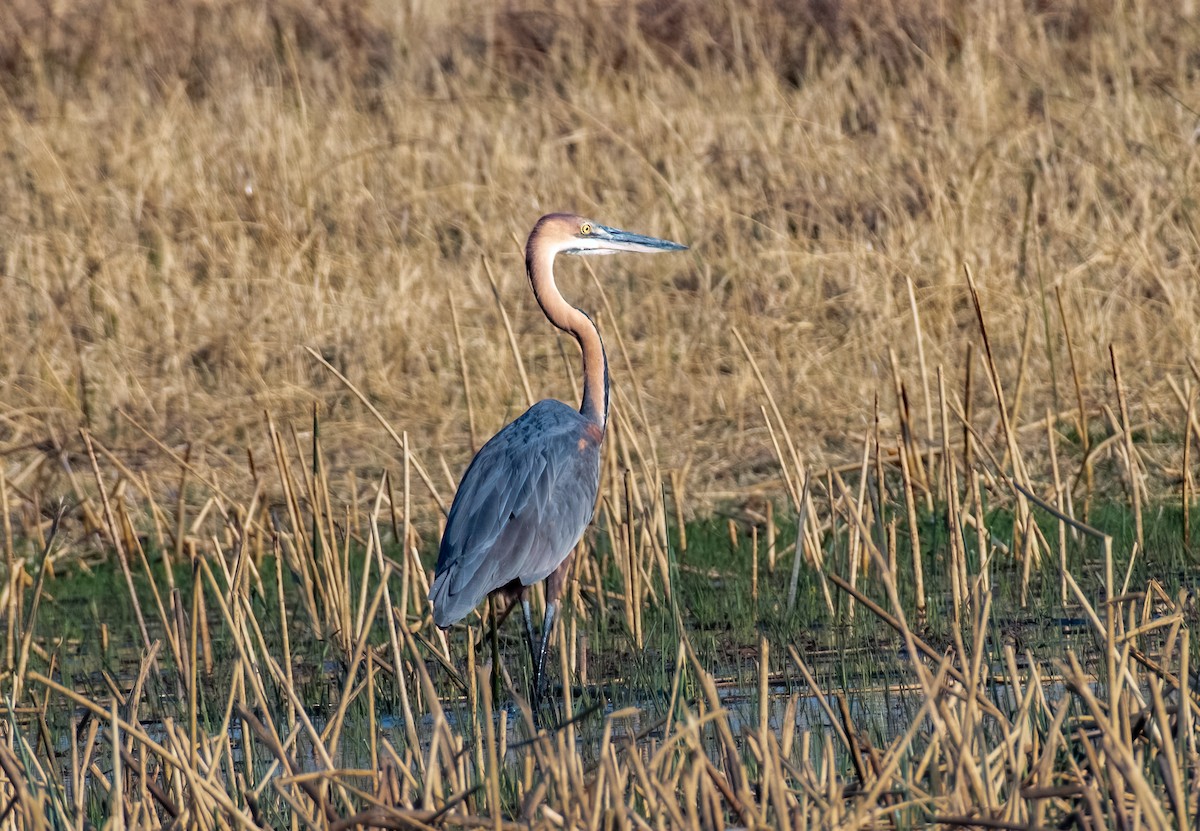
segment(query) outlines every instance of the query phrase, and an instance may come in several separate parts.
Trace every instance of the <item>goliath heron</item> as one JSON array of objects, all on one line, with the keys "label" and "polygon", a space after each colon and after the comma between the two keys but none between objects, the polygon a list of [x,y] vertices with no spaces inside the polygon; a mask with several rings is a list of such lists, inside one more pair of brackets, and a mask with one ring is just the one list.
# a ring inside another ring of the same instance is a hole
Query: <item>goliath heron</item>
[{"label": "goliath heron", "polygon": [[[488,595],[498,595],[508,603],[503,616],[521,601],[534,675],[535,699],[540,697],[545,675],[546,655],[575,546],[591,519],[599,484],[601,444],[605,435],[609,401],[608,364],[598,329],[588,316],[565,301],[554,282],[553,263],[558,253],[584,255],[627,251],[647,253],[684,250],[687,246],[612,228],[575,215],[558,213],[542,216],[531,232],[526,247],[526,270],[536,299],[549,321],[578,340],[583,355],[583,399],[578,411],[558,400],[541,400],[491,438],[477,453],[461,481],[448,516],[430,594],[436,625],[444,629],[463,619]],[[546,579],[545,612],[540,650],[536,647],[528,593],[531,586]]]}]

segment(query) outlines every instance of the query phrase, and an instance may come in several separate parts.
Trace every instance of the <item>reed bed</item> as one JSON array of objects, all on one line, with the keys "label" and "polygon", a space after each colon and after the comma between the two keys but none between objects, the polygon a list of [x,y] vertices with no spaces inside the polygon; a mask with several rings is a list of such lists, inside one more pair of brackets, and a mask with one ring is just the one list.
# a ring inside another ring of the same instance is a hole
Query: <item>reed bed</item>
[{"label": "reed bed", "polygon": [[[797,461],[788,427],[773,420],[766,387],[763,410],[786,487],[770,517],[745,513],[729,519],[721,569],[706,569],[697,551],[721,538],[693,525],[686,543],[677,526],[685,484],[640,475],[648,459],[617,436],[606,458],[626,472],[607,476],[596,528],[581,545],[557,647],[556,703],[535,714],[527,704],[528,666],[519,639],[507,640],[496,664],[482,636],[483,616],[445,633],[433,627],[427,600],[429,549],[409,515],[423,488],[406,453],[396,482],[383,476],[366,500],[340,505],[332,495],[315,421],[308,444],[267,424],[276,453],[273,475],[288,498],[284,505],[229,501],[212,484],[200,517],[177,517],[87,435],[96,498],[80,509],[115,554],[125,592],[94,614],[117,625],[113,603],[134,612],[122,631],[137,640],[138,659],[120,673],[110,657],[90,670],[43,619],[54,607],[54,573],[72,544],[52,525],[32,574],[9,583],[3,802],[6,827],[283,827],[769,827],[1188,828],[1198,811],[1194,621],[1191,538],[1163,539],[1161,521],[1141,526],[1132,518],[1166,506],[1131,502],[1123,507],[1121,541],[1075,517],[1066,480],[1084,481],[1088,458],[1055,452],[1056,421],[1043,426],[1060,485],[1030,480],[1022,465],[1030,439],[1001,430],[987,436],[946,396],[936,436],[866,443],[855,469],[812,469]],[[713,594],[728,593],[721,614],[748,600],[750,627],[720,636],[737,640],[742,659],[731,665],[696,629]],[[1080,632],[1028,645],[1012,614],[1073,615]],[[823,659],[804,632],[826,624],[832,646]],[[900,710],[890,729],[879,728],[879,696]],[[718,589],[746,564],[754,573]],[[588,644],[625,644],[610,656]],[[775,540],[775,568],[761,543]],[[1116,423],[1108,446],[1124,447]]]},{"label": "reed bed", "polygon": [[[209,500],[219,532],[185,538],[176,570],[150,567],[148,549],[169,561],[175,517],[151,498],[139,504],[134,480],[94,467],[100,528],[119,561],[128,596],[108,599],[97,620],[115,620],[113,603],[135,611],[123,632],[144,638],[131,670],[117,675],[111,659],[90,671],[39,619],[54,612],[54,566],[66,544],[51,527],[34,576],[11,586],[2,796],[5,827],[254,827],[1004,827],[1191,827],[1198,808],[1193,584],[1129,532],[1120,551],[1111,537],[1057,508],[1065,492],[1019,480],[1021,444],[979,439],[966,466],[964,448],[930,443],[924,484],[910,475],[923,444],[884,444],[866,449],[859,472],[788,470],[809,506],[798,526],[757,534],[763,519],[730,521],[733,543],[791,536],[772,568],[754,552],[749,636],[750,666],[721,677],[718,659],[693,635],[701,597],[679,577],[695,560],[703,531],[693,526],[689,551],[670,520],[679,490],[629,472],[603,497],[598,531],[581,544],[568,614],[559,630],[557,704],[535,716],[524,699],[529,670],[517,638],[494,667],[480,638],[482,619],[443,634],[432,625],[422,547],[402,510],[419,488],[406,465],[400,484],[384,479],[364,504],[334,503],[317,443],[289,443],[276,431],[276,474],[291,501],[278,508]],[[1078,616],[1080,632],[1065,641],[1023,647],[1011,615],[1033,597],[1055,596],[1061,583],[1068,597],[1036,606]],[[831,667],[797,636],[817,621],[872,631],[867,652],[842,646]],[[606,616],[625,642],[624,677],[589,678],[588,638],[604,637]],[[885,695],[904,704],[896,730],[881,734],[863,691],[882,677]],[[907,501],[931,495],[936,481],[944,483],[936,509],[911,526]],[[944,542],[915,549],[897,542],[940,529]],[[913,570],[924,557],[926,596],[913,598]],[[798,591],[785,599],[793,562],[803,576]],[[1007,468],[994,464],[1005,448],[1016,450]],[[647,669],[646,652],[659,653],[659,670]]]},{"label": "reed bed", "polygon": [[[1192,828],[1200,811],[1194,532],[1197,350],[1190,5],[992,4],[644,3],[620,6],[627,27],[602,26],[587,3],[514,4],[483,12],[463,4],[272,3],[80,4],[56,12],[21,0],[0,10],[4,202],[0,206],[0,531],[3,539],[0,828],[828,828]],[[532,309],[519,265],[520,238],[540,212],[567,207],[693,244],[693,260],[573,269],[568,279],[607,335],[616,386],[596,522],[579,547],[557,645],[553,703],[534,713],[520,638],[485,639],[486,611],[445,633],[433,626],[426,596],[438,527],[465,459],[497,427],[544,393],[571,398],[575,360]],[[62,600],[82,580],[103,587],[81,604]]]}]

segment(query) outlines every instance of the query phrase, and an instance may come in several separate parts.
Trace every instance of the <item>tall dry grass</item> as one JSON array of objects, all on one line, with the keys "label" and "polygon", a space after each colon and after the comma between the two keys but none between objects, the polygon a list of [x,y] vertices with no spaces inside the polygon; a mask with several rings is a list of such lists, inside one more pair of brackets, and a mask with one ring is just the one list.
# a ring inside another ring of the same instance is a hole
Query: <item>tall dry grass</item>
[{"label": "tall dry grass", "polygon": [[[1145,546],[1118,552],[1080,524],[1096,463],[1125,485],[1138,527],[1153,486],[1181,484],[1187,506],[1197,377],[1194,99],[1198,58],[1191,4],[850,2],[457,3],[175,2],[15,2],[0,7],[0,507],[5,562],[0,824],[18,828],[175,826],[576,827],[916,827],[1189,827],[1200,809],[1195,741],[1194,594],[1131,581]],[[630,710],[604,716],[598,737],[571,726],[540,734],[523,711],[514,747],[481,679],[430,623],[419,554],[470,450],[527,403],[508,327],[536,395],[573,396],[575,350],[537,314],[521,274],[520,241],[540,212],[568,208],[694,245],[688,257],[563,264],[563,287],[601,321],[612,353],[616,401],[600,511],[612,551],[584,545],[558,650],[562,677],[588,689],[579,624],[610,615],[641,649],[644,608],[672,609],[678,641],[666,720],[643,737],[624,730]],[[801,534],[775,561],[773,519],[766,520],[763,583],[812,569],[831,621],[886,630],[920,708],[895,736],[873,736],[814,675],[793,642],[759,642],[757,724],[735,728],[673,602],[675,553],[665,527],[721,498],[787,495]],[[143,651],[137,673],[82,692],[55,675],[64,644],[35,636],[57,566],[96,539],[119,564],[126,591],[102,611],[132,605]],[[1089,651],[1019,649],[992,610],[992,580],[1007,594],[1054,593],[1085,621]],[[340,673],[315,724],[298,689],[291,637],[322,637]],[[822,710],[821,729],[797,729],[795,695],[776,724],[765,715],[780,673],[800,673]],[[932,529],[937,516],[937,574],[897,554]],[[921,640],[926,602],[951,621],[945,653]],[[382,741],[375,718],[384,697],[399,711],[396,743]],[[194,569],[188,588],[150,566],[155,556]],[[383,553],[389,524],[401,561]],[[396,425],[394,440],[367,405]]]},{"label": "tall dry grass", "polygon": [[[599,261],[563,264],[561,281],[572,300],[598,316],[612,352],[616,403],[659,466],[684,470],[698,504],[738,494],[775,473],[756,380],[732,332],[741,331],[805,456],[823,464],[849,461],[872,423],[876,395],[886,434],[899,428],[894,379],[900,378],[921,437],[931,439],[936,367],[961,396],[970,344],[979,345],[962,265],[974,268],[1001,372],[1021,381],[1014,422],[1078,411],[1070,358],[1077,368],[1084,415],[1101,432],[1113,429],[1098,405],[1112,390],[1109,344],[1116,345],[1135,425],[1177,424],[1182,409],[1168,382],[1184,383],[1199,342],[1195,219],[1195,22],[1188,4],[1030,3],[841,5],[792,0],[720,5],[695,2],[455,4],[338,2],[75,3],[59,8],[24,0],[0,9],[0,287],[0,447],[14,491],[28,500],[70,489],[64,472],[79,467],[83,426],[166,490],[178,468],[147,433],[210,473],[270,458],[264,410],[282,424],[306,424],[318,404],[333,482],[397,467],[400,453],[358,401],[303,349],[314,347],[401,429],[445,493],[475,445],[527,405],[486,269],[492,270],[536,396],[574,397],[575,349],[544,322],[525,287],[519,244],[538,214],[564,208],[692,244],[688,257]],[[1178,450],[1151,473],[1178,472]]]},{"label": "tall dry grass", "polygon": [[[424,829],[428,828],[647,829],[774,828],[1187,829],[1200,811],[1200,756],[1196,751],[1195,589],[1168,590],[1177,575],[1135,580],[1134,563],[1149,556],[1142,547],[1115,549],[1113,540],[1031,495],[1038,509],[1062,522],[1057,540],[1034,524],[986,525],[977,490],[986,480],[990,498],[1025,487],[985,459],[1003,448],[1002,440],[978,442],[973,464],[943,452],[928,471],[952,492],[944,521],[955,543],[946,545],[929,602],[951,625],[940,633],[927,630],[923,595],[911,603],[911,569],[896,547],[898,535],[916,538],[918,525],[904,523],[901,493],[913,490],[905,461],[876,494],[847,486],[837,471],[785,560],[820,568],[840,606],[821,622],[872,631],[870,651],[844,650],[840,663],[866,662],[877,687],[849,686],[847,666],[822,667],[798,642],[800,631],[772,639],[760,632],[746,672],[725,680],[698,652],[696,634],[678,625],[653,687],[621,691],[633,678],[588,682],[585,633],[605,614],[620,618],[623,592],[630,649],[641,647],[640,609],[650,604],[672,605],[672,568],[657,573],[653,511],[608,517],[621,592],[600,585],[597,549],[582,547],[567,615],[556,631],[556,670],[564,680],[549,722],[539,724],[525,701],[520,645],[499,662],[505,706],[498,706],[467,627],[445,635],[433,627],[416,546],[410,541],[391,559],[380,541],[392,485],[381,481],[367,506],[336,504],[322,478],[278,458],[279,479],[322,512],[266,532],[254,524],[262,506],[239,505],[220,533],[194,544],[191,587],[154,577],[119,499],[110,504],[100,468],[94,469],[111,538],[125,569],[131,561],[143,588],[127,599],[153,628],[132,670],[96,683],[79,676],[68,644],[45,633],[38,611],[53,604],[50,555],[14,609],[25,612],[10,640],[0,725],[0,828],[203,828]],[[1003,610],[1024,555],[1056,564],[1077,632],[1030,644]],[[324,627],[333,643],[313,668],[309,629]],[[889,443],[864,454],[863,468],[883,453],[906,459],[907,448]],[[290,568],[270,568],[270,553]]]}]

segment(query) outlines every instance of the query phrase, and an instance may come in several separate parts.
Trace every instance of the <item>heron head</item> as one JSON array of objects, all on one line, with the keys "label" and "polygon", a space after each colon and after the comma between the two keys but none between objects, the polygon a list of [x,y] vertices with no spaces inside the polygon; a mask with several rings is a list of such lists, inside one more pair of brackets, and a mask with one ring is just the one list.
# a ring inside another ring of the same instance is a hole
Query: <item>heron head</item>
[{"label": "heron head", "polygon": [[686,250],[687,246],[670,241],[634,233],[607,226],[583,217],[571,214],[553,214],[542,217],[534,234],[545,235],[558,253],[581,255],[608,254],[624,251],[646,253]]}]

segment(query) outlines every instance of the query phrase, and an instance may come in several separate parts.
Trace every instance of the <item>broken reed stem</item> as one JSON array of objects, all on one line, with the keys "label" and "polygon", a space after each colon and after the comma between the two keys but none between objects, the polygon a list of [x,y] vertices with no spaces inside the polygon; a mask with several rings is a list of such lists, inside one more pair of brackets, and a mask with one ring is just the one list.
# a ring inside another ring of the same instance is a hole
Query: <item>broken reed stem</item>
[{"label": "broken reed stem", "polygon": [[[310,355],[347,387],[368,410],[388,433],[398,448],[403,450],[404,445],[398,433],[376,408],[348,378],[335,368],[316,351],[310,345],[305,347]],[[413,455],[411,463],[444,516],[448,513],[448,509],[422,464]]]},{"label": "broken reed stem", "polygon": [[773,501],[768,500],[766,504],[766,540],[768,572],[769,575],[774,575],[776,567],[776,528],[774,518]]},{"label": "broken reed stem", "polygon": [[[62,514],[61,509],[55,520],[55,524],[43,548],[37,578],[33,587],[32,598],[28,616],[23,622],[25,632],[21,635],[19,651],[13,673],[10,705],[16,705],[21,699],[29,657],[32,646],[38,612],[45,586],[46,577],[52,567],[49,554]],[[24,575],[23,568],[20,573]]]},{"label": "broken reed stem", "polygon": [[751,531],[752,567],[751,590],[751,603],[757,610],[758,596],[759,572],[759,552],[758,531],[757,526],[752,526]]},{"label": "broken reed stem", "polygon": [[[789,431],[773,395],[762,374],[754,357],[737,327],[731,327],[731,331],[739,343],[766,398],[788,448],[794,470],[799,473],[804,470],[800,456],[796,450]],[[783,461],[781,456],[781,465]]]},{"label": "broken reed stem", "polygon": [[911,314],[913,321],[919,368],[921,376],[925,409],[927,437],[932,437],[934,428],[934,422],[932,400],[924,347],[924,341],[921,321],[915,296],[915,289],[911,278],[906,272],[905,280]]},{"label": "broken reed stem", "polygon": [[640,582],[640,566],[637,555],[637,540],[635,531],[633,497],[632,471],[627,468],[624,475],[625,509],[623,542],[627,553],[625,560],[625,604],[627,620],[630,630],[639,649],[643,648],[640,616],[642,604],[642,596]]},{"label": "broken reed stem", "polygon": [[496,305],[506,332],[511,352],[514,358],[525,394],[527,406],[533,406],[536,400],[533,394],[516,339],[496,281],[488,259],[486,256],[480,258],[490,285]]},{"label": "broken reed stem", "polygon": [[877,519],[882,523],[884,508],[888,502],[888,493],[885,479],[882,454],[882,429],[880,421],[878,405],[878,395],[874,396],[872,447],[874,483],[875,487],[872,491],[874,502],[873,507],[877,515]]},{"label": "broken reed stem", "polygon": [[970,427],[973,415],[973,396],[972,391],[973,369],[973,344],[968,341],[965,352],[964,365],[963,398],[963,411],[964,415],[962,427],[963,470],[974,470],[974,461],[972,444],[973,440],[972,431]]},{"label": "broken reed stem", "polygon": [[81,435],[84,441],[95,479],[100,493],[105,519],[113,546],[116,553],[130,598],[130,602],[135,614],[135,618],[146,650],[151,649],[151,642],[129,564],[128,555],[121,540],[122,536],[119,530],[108,495],[108,491],[98,464],[90,435],[86,430],[82,430]]},{"label": "broken reed stem", "polygon": [[953,613],[956,627],[961,627],[963,620],[963,609],[969,598],[969,590],[966,575],[965,555],[961,525],[960,507],[958,497],[958,478],[954,459],[950,458],[945,468],[947,474],[946,491],[948,498],[947,521],[950,581]]},{"label": "broken reed stem", "polygon": [[769,697],[769,643],[765,635],[760,633],[758,647],[758,695],[759,737],[765,737],[769,729],[770,702]]},{"label": "broken reed stem", "polygon": [[456,305],[454,300],[455,292],[450,289],[451,284],[447,282],[447,304],[451,313],[452,324],[459,361],[460,376],[463,387],[463,394],[467,411],[469,440],[472,455],[478,450],[479,446],[476,429],[476,423],[470,379],[467,362]]},{"label": "broken reed stem", "polygon": [[[187,478],[192,447],[190,442],[184,447],[183,462],[180,466],[180,475],[176,505],[176,515],[174,557],[175,562],[183,562],[186,533],[186,498]],[[173,571],[171,559],[165,546],[162,550],[167,567],[166,573],[173,589]]]},{"label": "broken reed stem", "polygon": [[[466,664],[467,707],[469,715],[469,735],[475,769],[483,774],[484,746],[480,716],[480,687],[484,688],[484,695],[487,695],[491,685],[486,681],[480,682],[476,659],[474,625],[466,625],[463,630],[463,634],[465,646]],[[481,626],[481,633],[485,627]]]},{"label": "broken reed stem", "polygon": [[486,766],[479,769],[487,784],[487,807],[492,818],[494,831],[499,831],[502,827],[502,805],[501,801],[499,757],[495,724],[493,719],[494,711],[491,685],[481,669],[481,675],[473,677],[472,686],[477,685],[482,691],[484,735]]},{"label": "broken reed stem", "polygon": [[1191,491],[1191,453],[1192,433],[1190,426],[1193,420],[1197,393],[1194,389],[1188,398],[1183,430],[1184,436],[1183,463],[1183,470],[1181,486],[1182,516],[1182,541],[1183,549],[1190,552],[1191,548],[1190,517],[1190,508],[1192,500]]},{"label": "broken reed stem", "polygon": [[4,615],[6,623],[5,630],[5,666],[14,666],[17,632],[22,606],[20,602],[21,590],[24,579],[24,568],[18,568],[13,537],[7,475],[0,468],[0,511],[3,521],[2,529],[4,537],[5,572],[7,583],[3,595],[7,601]]},{"label": "broken reed stem", "polygon": [[889,347],[889,359],[901,436],[900,450],[909,456],[910,471],[916,484],[923,494],[926,510],[933,511],[933,497],[926,472],[924,468],[923,457],[917,450],[915,432],[913,427],[907,391],[900,374],[898,359],[894,349]]},{"label": "broken reed stem", "polygon": [[[967,602],[970,596],[965,539],[962,526],[961,496],[958,484],[958,475],[954,455],[950,452],[949,439],[949,420],[944,375],[940,364],[937,370],[937,383],[941,433],[943,442],[942,451],[946,480],[944,484],[949,516],[948,526],[952,556],[952,577],[955,587],[954,591],[956,620],[960,612],[960,603]],[[982,562],[985,552],[981,548],[979,555]]]},{"label": "broken reed stem", "polygon": [[[995,362],[981,302],[970,267],[964,262],[963,268],[984,347],[985,364],[999,414],[1002,433],[1005,439],[1005,453],[1010,460],[1014,481],[1024,482],[1028,479],[1014,429],[1010,420],[998,370]],[[1028,559],[1038,556],[1028,505],[1019,494],[1014,515],[1013,532],[1014,552],[1017,541],[1021,539],[1022,573],[1022,607],[1027,603],[1028,575],[1031,564]],[[999,467],[1002,472],[1005,468],[1002,462]]]},{"label": "broken reed stem", "polygon": [[1109,352],[1118,401],[1130,487],[1133,504],[1137,543],[1139,548],[1144,548],[1144,535],[1142,511],[1142,485],[1137,452],[1134,443],[1126,399],[1123,388],[1118,360],[1114,346],[1110,343]]},{"label": "broken reed stem", "polygon": [[[798,503],[796,541],[793,554],[792,570],[790,577],[787,601],[787,609],[789,613],[794,609],[798,588],[799,574],[805,551],[805,531],[810,501],[810,474],[806,473]],[[833,607],[832,598],[827,586],[826,577],[822,563],[818,561],[815,565],[817,573],[822,585],[827,611],[832,615]]]},{"label": "broken reed stem", "polygon": [[[864,436],[859,472],[859,485],[856,504],[857,519],[860,526],[877,525],[878,514],[870,509],[869,495],[874,494],[874,489],[868,490],[870,481],[869,470],[871,451],[871,436]],[[851,584],[856,584],[859,576],[867,577],[871,561],[863,552],[870,541],[859,538],[858,534],[851,534],[850,566]],[[847,616],[853,628],[854,614],[854,606],[852,601],[847,607]],[[882,542],[878,542],[877,547],[882,548]],[[867,519],[863,519],[863,513],[867,513]]]},{"label": "broken reed stem", "polygon": [[682,478],[678,470],[672,470],[669,475],[671,486],[672,498],[675,514],[677,542],[680,562],[682,561],[687,551],[687,534],[683,511],[684,497]]},{"label": "broken reed stem", "polygon": [[926,613],[926,595],[924,583],[923,566],[919,526],[914,489],[907,457],[903,450],[901,436],[896,436],[897,452],[901,465],[902,479],[912,558],[916,612],[919,619],[923,619]]},{"label": "broken reed stem", "polygon": [[1024,325],[1024,333],[1020,352],[1016,382],[1012,405],[1009,411],[1013,428],[1015,431],[1020,423],[1020,415],[1028,361],[1032,343],[1033,327],[1029,325],[1030,314],[1027,313]]},{"label": "broken reed stem", "polygon": [[[1051,412],[1047,411],[1046,418],[1047,438],[1053,481],[1056,505],[1060,513],[1066,514],[1064,499],[1063,485],[1060,476],[1054,422]],[[1058,519],[1057,524],[1058,535],[1060,602],[1065,604],[1067,600],[1067,586],[1066,582],[1067,564],[1067,525],[1062,519]]]},{"label": "broken reed stem", "polygon": [[1055,286],[1055,295],[1066,344],[1078,409],[1078,430],[1082,452],[1082,473],[1085,479],[1085,500],[1083,516],[1085,520],[1088,518],[1093,487],[1093,476],[1089,427],[1083,394],[1079,367],[1077,362],[1068,318],[1066,314],[1060,287]]}]

